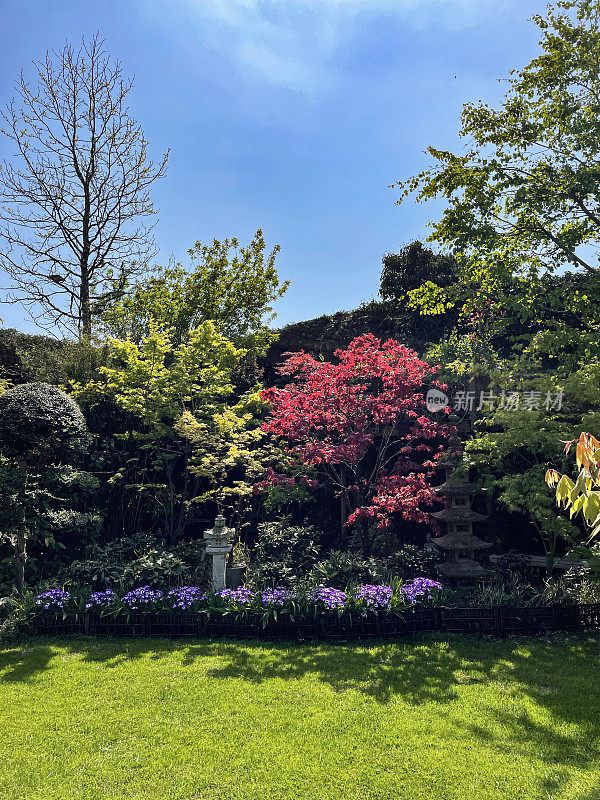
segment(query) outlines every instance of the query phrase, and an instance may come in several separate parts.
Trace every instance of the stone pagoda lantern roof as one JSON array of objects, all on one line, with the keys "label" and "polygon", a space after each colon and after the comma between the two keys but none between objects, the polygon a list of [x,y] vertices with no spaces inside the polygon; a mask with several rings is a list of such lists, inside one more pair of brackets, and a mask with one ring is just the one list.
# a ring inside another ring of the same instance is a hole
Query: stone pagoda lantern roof
[{"label": "stone pagoda lantern roof", "polygon": [[435,538],[434,541],[437,546],[445,550],[463,551],[480,550],[491,548],[493,544],[480,539],[474,535],[469,533],[449,533]]},{"label": "stone pagoda lantern roof", "polygon": [[473,532],[473,523],[484,522],[488,517],[471,509],[472,498],[483,491],[466,478],[452,480],[452,474],[456,468],[464,465],[462,452],[463,448],[460,438],[455,432],[449,439],[449,446],[444,457],[438,462],[438,466],[446,472],[445,482],[432,490],[446,501],[446,506],[443,510],[431,513],[433,518],[446,524],[447,532],[443,535],[437,536],[432,540],[435,545],[447,553],[446,559],[438,565],[439,573],[451,579],[475,579],[488,577],[490,572],[475,560],[475,552],[487,549],[494,545],[475,536]]},{"label": "stone pagoda lantern roof", "polygon": [[487,519],[487,515],[483,515],[470,509],[467,505],[461,506],[450,506],[438,512],[431,513],[431,516],[442,521],[456,523],[464,523],[481,522]]},{"label": "stone pagoda lantern roof", "polygon": [[446,480],[444,483],[436,487],[433,487],[433,491],[437,494],[443,496],[457,496],[481,494],[486,492],[487,490],[467,481],[456,481]]}]

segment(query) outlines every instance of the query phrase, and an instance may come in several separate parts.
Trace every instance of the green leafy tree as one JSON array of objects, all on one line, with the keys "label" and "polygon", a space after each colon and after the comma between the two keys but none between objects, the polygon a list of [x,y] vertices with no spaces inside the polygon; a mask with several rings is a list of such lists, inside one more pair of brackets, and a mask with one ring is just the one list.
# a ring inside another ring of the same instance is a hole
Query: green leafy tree
[{"label": "green leafy tree", "polygon": [[545,468],[544,464],[538,464],[523,473],[504,476],[499,483],[503,490],[497,499],[510,511],[526,515],[536,531],[546,558],[546,574],[548,578],[552,577],[558,545],[560,541],[573,545],[581,538],[579,530],[566,518],[557,516],[553,499],[543,482]]},{"label": "green leafy tree", "polygon": [[111,477],[111,482],[126,488],[129,503],[138,504],[143,497],[154,504],[167,540],[172,544],[180,537],[189,519],[191,498],[198,494],[198,486],[192,481],[188,466],[192,451],[191,443],[177,432],[176,423],[186,409],[203,424],[210,424],[216,414],[223,413],[233,388],[232,375],[244,353],[216,331],[212,322],[207,321],[190,331],[183,342],[175,345],[171,329],[161,329],[153,320],[147,335],[138,344],[129,339],[108,341],[108,365],[99,368],[100,378],[83,385],[75,384],[71,390],[79,400],[92,408],[103,401],[111,401],[131,415],[132,423],[126,431],[116,435],[127,446],[121,468]]},{"label": "green leafy tree", "polygon": [[77,512],[63,507],[68,499],[79,492],[95,488],[97,482],[90,476],[76,470],[74,466],[87,448],[88,442],[87,428],[82,412],[74,401],[58,388],[46,384],[32,383],[9,389],[0,396],[0,537],[12,548],[15,590],[19,593],[24,591],[28,540],[43,538],[48,546],[53,543],[56,529],[66,525],[76,526],[88,520],[77,518]]},{"label": "green leafy tree", "polygon": [[[522,70],[511,72],[508,92],[496,109],[479,102],[464,105],[461,134],[469,143],[463,154],[429,148],[435,166],[400,184],[403,200],[414,191],[418,200],[443,199],[447,205],[430,238],[456,255],[460,280],[447,291],[463,305],[458,330],[428,356],[440,361],[449,379],[477,376],[488,384],[477,389],[537,394],[564,389],[565,404],[562,411],[538,412],[533,410],[491,411],[485,407],[471,416],[476,428],[467,450],[496,489],[503,505],[526,514],[541,535],[547,553],[573,531],[559,531],[548,517],[547,497],[532,486],[542,470],[561,459],[560,440],[571,440],[581,429],[596,429],[600,402],[598,387],[600,356],[597,337],[598,263],[594,255],[599,236],[600,129],[598,119],[600,88],[600,3],[596,0],[571,0],[550,4],[546,16],[533,16],[541,36],[541,53]],[[411,297],[417,305],[435,307],[435,297],[426,287]]]},{"label": "green leafy tree", "polygon": [[222,412],[214,414],[211,419],[200,420],[192,413],[186,410],[176,425],[176,429],[194,448],[188,469],[201,480],[203,491],[193,499],[198,504],[214,501],[220,513],[226,514],[231,525],[240,526],[248,500],[253,494],[253,476],[263,475],[262,456],[264,452],[261,445],[266,437],[259,427],[259,420],[251,413],[244,413],[243,402],[236,408],[227,406]]},{"label": "green leafy tree", "polygon": [[268,252],[261,229],[247,246],[241,246],[237,239],[214,240],[210,246],[197,242],[189,252],[191,263],[189,269],[180,264],[158,269],[155,273],[106,311],[105,320],[107,330],[112,336],[122,339],[129,338],[138,345],[148,334],[152,325],[162,330],[170,328],[173,343],[177,345],[184,341],[190,331],[209,320],[213,322],[217,331],[238,346],[255,351],[263,351],[274,337],[267,325],[273,317],[272,304],[286,292],[289,282],[280,282],[275,262],[279,246]]},{"label": "green leafy tree", "polygon": [[479,287],[484,296],[496,296],[517,278],[528,278],[529,291],[520,294],[519,303],[538,294],[541,275],[565,266],[594,275],[598,267],[591,246],[598,243],[600,231],[600,129],[598,122],[600,87],[600,2],[596,0],[570,0],[550,5],[546,16],[533,15],[541,37],[541,54],[522,70],[511,72],[508,91],[500,107],[495,109],[483,103],[467,103],[463,108],[461,135],[471,143],[466,153],[460,155],[430,147],[428,151],[437,165],[400,184],[403,198],[415,191],[418,202],[440,197],[448,203],[441,219],[434,224],[431,239],[455,252],[465,280]]},{"label": "green leafy tree", "polygon": [[401,249],[398,254],[388,253],[382,258],[383,266],[380,281],[380,295],[385,300],[401,299],[412,290],[418,290],[423,283],[428,282],[438,288],[450,286],[456,280],[456,262],[452,256],[434,253],[430,248],[424,247],[420,241],[416,240]]},{"label": "green leafy tree", "polygon": [[[478,475],[493,493],[492,501],[511,512],[521,514],[534,531],[546,557],[547,572],[550,577],[559,544],[575,545],[581,540],[580,530],[568,520],[556,517],[551,495],[543,485],[543,475],[551,465],[561,464],[566,468],[561,442],[572,439],[584,421],[590,424],[600,420],[598,405],[586,404],[571,393],[564,392],[560,408],[545,407],[548,391],[553,401],[558,395],[558,387],[551,375],[522,376],[515,370],[503,373],[504,386],[485,387],[483,407],[474,413],[475,420],[472,438],[466,443],[466,453],[469,464],[475,467]],[[505,406],[500,408],[503,391]]]},{"label": "green leafy tree", "polygon": [[[235,406],[228,406],[208,419],[203,419],[186,410],[175,426],[178,433],[191,443],[193,449],[189,465],[190,472],[198,478],[203,491],[192,500],[195,504],[214,503],[222,514],[227,516],[229,524],[236,527],[242,537],[252,505],[252,499],[256,494],[256,485],[265,478],[269,470],[280,470],[289,465],[289,455],[285,448],[262,430],[261,426],[267,411],[267,405],[260,397],[260,386],[243,396]],[[309,495],[306,487],[290,487],[284,490],[283,504],[308,502]]]},{"label": "green leafy tree", "polygon": [[479,336],[474,333],[462,334],[454,331],[438,344],[430,346],[425,356],[427,361],[441,366],[440,378],[444,381],[456,381],[484,376],[489,380],[492,375],[496,375],[508,366],[507,359],[502,359],[494,348],[489,337]]}]

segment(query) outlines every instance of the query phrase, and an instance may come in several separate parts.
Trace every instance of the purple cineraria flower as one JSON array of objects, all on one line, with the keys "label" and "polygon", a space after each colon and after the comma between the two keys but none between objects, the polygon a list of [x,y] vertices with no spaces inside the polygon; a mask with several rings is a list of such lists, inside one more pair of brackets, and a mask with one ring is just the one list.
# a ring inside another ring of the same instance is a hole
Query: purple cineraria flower
[{"label": "purple cineraria flower", "polygon": [[163,596],[163,592],[159,590],[154,590],[147,586],[143,586],[135,589],[126,594],[123,598],[123,603],[131,609],[135,610],[143,608],[143,607],[161,600]]},{"label": "purple cineraria flower", "polygon": [[274,589],[261,592],[261,600],[264,605],[281,607],[285,605],[286,601],[292,598],[292,592],[283,588],[279,587]]},{"label": "purple cineraria flower", "polygon": [[65,604],[69,601],[70,595],[67,591],[54,589],[40,594],[36,596],[35,601],[36,605],[40,605],[47,610],[54,608],[63,609]]},{"label": "purple cineraria flower", "polygon": [[171,590],[167,596],[172,600],[172,607],[175,609],[185,610],[191,607],[195,601],[205,600],[206,594],[202,592],[200,588],[195,586],[184,586]]},{"label": "purple cineraria flower", "polygon": [[363,602],[367,608],[373,609],[388,608],[390,607],[393,592],[391,586],[381,585],[362,585],[357,588],[354,594],[355,598]]},{"label": "purple cineraria flower", "polygon": [[97,606],[108,605],[116,599],[115,591],[109,589],[108,590],[95,592],[91,594],[88,602],[85,607],[87,609]]},{"label": "purple cineraria flower", "polygon": [[421,599],[426,600],[430,600],[435,592],[443,589],[442,584],[434,580],[422,577],[417,577],[409,584],[400,588],[400,592],[410,604],[415,604]]},{"label": "purple cineraria flower", "polygon": [[246,605],[252,603],[253,599],[253,593],[245,587],[239,587],[235,589],[224,589],[217,593],[217,596],[232,603],[237,603]]},{"label": "purple cineraria flower", "polygon": [[348,595],[343,591],[330,587],[319,587],[312,592],[310,596],[315,602],[323,605],[328,609],[339,609],[344,608],[348,599]]}]

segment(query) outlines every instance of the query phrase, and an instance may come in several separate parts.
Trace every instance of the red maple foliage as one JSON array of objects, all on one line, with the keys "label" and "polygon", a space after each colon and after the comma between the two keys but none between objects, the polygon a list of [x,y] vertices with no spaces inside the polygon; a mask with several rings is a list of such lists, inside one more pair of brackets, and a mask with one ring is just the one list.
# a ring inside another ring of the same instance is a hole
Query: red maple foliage
[{"label": "red maple foliage", "polygon": [[[306,477],[311,474],[318,480],[331,482],[341,500],[344,525],[359,527],[364,551],[369,551],[369,527],[373,522],[380,528],[387,527],[394,513],[408,520],[431,523],[431,517],[423,508],[433,504],[435,497],[428,483],[451,427],[427,416],[424,394],[427,385],[438,385],[433,376],[437,369],[420,360],[416,353],[393,339],[383,342],[369,334],[355,338],[346,350],[336,350],[337,363],[321,362],[304,352],[290,354],[279,368],[279,373],[291,379],[284,388],[272,388],[262,391],[262,398],[270,403],[270,415],[262,428],[287,442],[290,464],[302,465],[293,477],[311,483]],[[283,482],[290,486],[290,476],[270,472],[262,485]]]}]

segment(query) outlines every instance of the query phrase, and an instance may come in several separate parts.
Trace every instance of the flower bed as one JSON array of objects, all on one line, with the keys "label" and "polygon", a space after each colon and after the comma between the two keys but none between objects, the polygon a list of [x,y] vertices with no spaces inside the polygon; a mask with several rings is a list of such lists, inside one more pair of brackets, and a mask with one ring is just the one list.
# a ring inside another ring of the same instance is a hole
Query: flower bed
[{"label": "flower bed", "polygon": [[74,596],[63,590],[51,590],[37,596],[30,617],[32,629],[44,633],[58,630],[69,622],[89,633],[98,635],[133,636],[221,636],[231,638],[244,638],[261,635],[266,638],[302,639],[384,635],[386,628],[382,621],[386,617],[399,617],[414,606],[434,603],[442,587],[439,583],[425,579],[417,579],[411,583],[397,586],[363,585],[346,592],[330,587],[318,587],[301,592],[294,592],[280,587],[254,592],[245,587],[224,590],[215,594],[207,594],[198,587],[186,586],[164,591],[146,586],[138,587],[120,596],[111,590],[93,592],[88,596]]},{"label": "flower bed", "polygon": [[301,640],[376,637],[392,638],[410,634],[441,631],[490,635],[531,634],[556,630],[577,630],[600,627],[600,605],[573,606],[561,605],[530,607],[446,608],[441,605],[443,597],[441,584],[429,579],[418,578],[410,583],[395,586],[363,585],[344,591],[330,587],[319,587],[301,592],[278,588],[254,592],[244,586],[208,595],[198,587],[186,586],[166,591],[143,586],[119,596],[113,591],[94,592],[88,596],[73,596],[64,590],[51,590],[37,596],[29,615],[30,631],[42,635],[86,634],[104,636],[205,637],[238,639],[251,638]]}]

